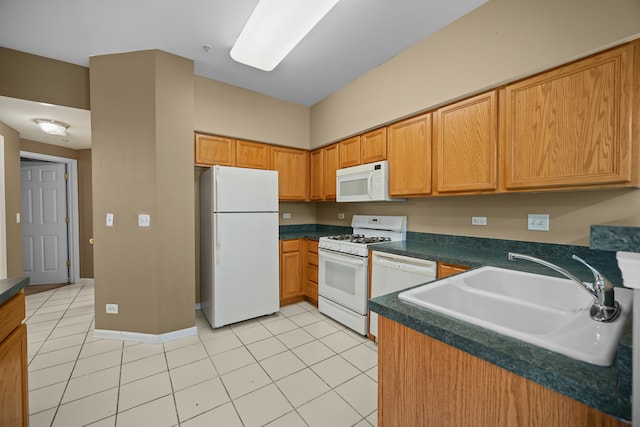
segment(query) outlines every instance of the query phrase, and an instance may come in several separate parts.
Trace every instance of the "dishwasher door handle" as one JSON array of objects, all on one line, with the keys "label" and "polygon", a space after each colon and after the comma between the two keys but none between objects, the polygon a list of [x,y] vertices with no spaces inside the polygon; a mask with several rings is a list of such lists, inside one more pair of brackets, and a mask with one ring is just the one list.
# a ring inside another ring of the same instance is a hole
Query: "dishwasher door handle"
[{"label": "dishwasher door handle", "polygon": [[394,269],[427,275],[434,275],[436,270],[436,263],[432,261],[424,260],[424,262],[414,262],[404,259],[400,259],[393,257],[382,256],[375,254],[371,263]]}]

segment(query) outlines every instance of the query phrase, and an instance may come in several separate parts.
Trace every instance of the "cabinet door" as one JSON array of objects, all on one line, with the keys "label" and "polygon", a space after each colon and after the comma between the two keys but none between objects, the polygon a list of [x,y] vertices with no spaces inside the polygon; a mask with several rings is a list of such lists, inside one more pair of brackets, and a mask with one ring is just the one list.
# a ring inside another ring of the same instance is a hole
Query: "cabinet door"
[{"label": "cabinet door", "polygon": [[306,240],[306,284],[304,292],[306,300],[317,306],[318,302],[318,241],[312,240]]},{"label": "cabinet door", "polygon": [[260,143],[238,140],[236,140],[236,166],[241,167],[259,169],[268,169],[268,149],[269,145]]},{"label": "cabinet door", "polygon": [[356,136],[339,142],[340,158],[340,168],[355,166],[359,165],[361,163],[360,154],[360,136]]},{"label": "cabinet door", "polygon": [[444,193],[449,192],[470,192],[495,190],[497,186],[497,128],[498,124],[497,109],[497,95],[495,90],[439,109],[434,114],[434,192]]},{"label": "cabinet door", "polygon": [[298,201],[303,201],[308,199],[309,186],[308,182],[309,170],[309,154],[306,150],[292,149],[288,148],[271,146],[271,169],[278,171],[279,175],[278,179],[279,195],[279,200]]},{"label": "cabinet door", "polygon": [[429,195],[431,191],[431,114],[429,113],[390,125],[387,129],[388,137],[389,185],[389,195],[399,197]]},{"label": "cabinet door", "polygon": [[214,165],[235,166],[235,140],[227,138],[195,133],[195,165],[200,166],[210,166]]},{"label": "cabinet door", "polygon": [[504,153],[506,162],[505,185],[507,189],[567,188],[586,186],[596,187],[608,184],[626,183],[631,180],[632,153],[631,148],[631,117],[633,92],[632,73],[633,45],[627,45],[536,76],[508,86],[504,91],[504,133]]},{"label": "cabinet door", "polygon": [[385,127],[361,135],[360,140],[361,152],[360,159],[362,164],[385,160],[387,159],[387,128]]},{"label": "cabinet door", "polygon": [[438,263],[437,279],[440,279],[469,270],[469,267],[451,264],[443,263]]},{"label": "cabinet door", "polygon": [[302,245],[303,239],[289,240],[280,242],[281,251],[280,258],[280,305],[284,305],[302,300],[304,295],[303,288],[303,277],[302,270],[303,266],[302,261],[303,254],[302,249]]},{"label": "cabinet door", "polygon": [[27,363],[27,341],[26,324],[21,324],[3,341],[0,344],[0,393],[3,397],[0,401],[0,425],[5,426],[28,426],[28,406]]},{"label": "cabinet door", "polygon": [[324,167],[323,163],[324,157],[323,155],[324,151],[323,149],[318,149],[310,152],[310,197],[311,201],[324,200]]},{"label": "cabinet door", "polygon": [[323,148],[324,153],[324,200],[336,200],[336,171],[339,167],[339,156],[338,143]]}]

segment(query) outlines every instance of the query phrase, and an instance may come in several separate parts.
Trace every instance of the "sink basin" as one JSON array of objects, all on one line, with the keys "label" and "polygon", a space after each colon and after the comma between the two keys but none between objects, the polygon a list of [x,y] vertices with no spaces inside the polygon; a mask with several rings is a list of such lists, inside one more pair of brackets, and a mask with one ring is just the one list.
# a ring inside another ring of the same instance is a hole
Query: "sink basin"
[{"label": "sink basin", "polygon": [[611,366],[627,317],[631,311],[632,293],[629,289],[615,288],[615,296],[622,309],[620,316],[613,322],[598,322],[590,318],[589,309],[595,300],[572,280],[494,267],[483,267],[408,290],[399,294],[400,299],[455,318],[544,348],[584,362],[604,366]]}]

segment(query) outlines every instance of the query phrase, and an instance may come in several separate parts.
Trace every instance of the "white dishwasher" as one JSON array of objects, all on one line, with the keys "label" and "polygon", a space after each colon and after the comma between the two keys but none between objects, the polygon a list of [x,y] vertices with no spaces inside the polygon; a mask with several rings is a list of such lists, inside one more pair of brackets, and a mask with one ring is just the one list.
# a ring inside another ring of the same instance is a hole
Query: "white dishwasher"
[{"label": "white dishwasher", "polygon": [[[373,251],[372,256],[371,298],[402,290],[428,282],[436,280],[437,263],[433,261],[409,257],[388,253]],[[370,317],[369,334],[377,338],[378,328],[378,314],[370,311]]]}]

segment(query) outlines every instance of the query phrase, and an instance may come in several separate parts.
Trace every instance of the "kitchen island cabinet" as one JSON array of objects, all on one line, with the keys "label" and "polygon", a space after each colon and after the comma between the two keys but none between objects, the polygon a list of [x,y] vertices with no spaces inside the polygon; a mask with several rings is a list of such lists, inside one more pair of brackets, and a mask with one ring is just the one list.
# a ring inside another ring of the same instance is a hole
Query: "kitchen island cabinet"
[{"label": "kitchen island cabinet", "polygon": [[280,241],[280,306],[286,305],[302,301],[304,298],[304,282],[303,267],[304,253],[303,251],[305,239],[295,239],[291,240],[284,240]]},{"label": "kitchen island cabinet", "polygon": [[389,164],[389,196],[394,197],[413,197],[429,195],[431,191],[431,165],[432,153],[431,114],[428,113],[387,126],[387,153]]},{"label": "kitchen island cabinet", "polygon": [[[27,327],[22,322],[25,317],[25,298],[23,288],[29,280],[26,279],[6,279],[0,281],[0,288],[2,300],[0,307],[0,396],[0,426],[29,426],[28,410]],[[14,294],[17,288],[21,289]]]},{"label": "kitchen island cabinet", "polygon": [[571,427],[593,426],[612,427],[622,427],[624,423],[595,409],[469,354],[380,315],[379,322],[378,352],[379,356],[378,385],[379,389],[378,426],[386,427],[419,426],[423,427],[434,426],[516,427],[520,426]]}]

